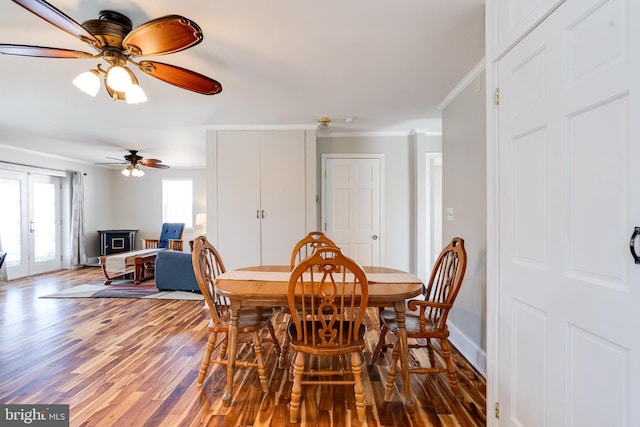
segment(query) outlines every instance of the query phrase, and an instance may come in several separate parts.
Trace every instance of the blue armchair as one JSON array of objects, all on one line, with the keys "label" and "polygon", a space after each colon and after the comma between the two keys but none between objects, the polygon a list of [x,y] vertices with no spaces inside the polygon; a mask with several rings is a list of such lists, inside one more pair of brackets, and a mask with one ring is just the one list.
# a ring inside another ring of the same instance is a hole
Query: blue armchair
[{"label": "blue armchair", "polygon": [[190,253],[169,250],[165,251],[161,251],[157,254],[155,262],[155,277],[156,287],[160,290],[171,290],[194,291],[200,292],[193,268],[192,261],[192,256]]},{"label": "blue armchair", "polygon": [[179,251],[183,251],[183,240],[182,240],[184,228],[184,223],[163,223],[161,233],[159,239],[142,239],[143,247],[144,249],[155,248],[165,248]]}]

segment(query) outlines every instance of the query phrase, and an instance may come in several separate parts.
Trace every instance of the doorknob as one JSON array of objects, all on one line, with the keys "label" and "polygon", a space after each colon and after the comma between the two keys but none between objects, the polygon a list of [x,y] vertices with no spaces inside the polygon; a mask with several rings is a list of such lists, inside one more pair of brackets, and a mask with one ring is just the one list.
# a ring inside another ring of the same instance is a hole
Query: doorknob
[{"label": "doorknob", "polygon": [[378,236],[377,235],[373,235],[372,238],[373,240],[377,240],[378,238]]},{"label": "doorknob", "polygon": [[640,227],[635,227],[634,231],[630,239],[630,250],[636,264],[640,264],[640,258],[638,255],[635,250],[635,241],[639,234],[640,236]]}]

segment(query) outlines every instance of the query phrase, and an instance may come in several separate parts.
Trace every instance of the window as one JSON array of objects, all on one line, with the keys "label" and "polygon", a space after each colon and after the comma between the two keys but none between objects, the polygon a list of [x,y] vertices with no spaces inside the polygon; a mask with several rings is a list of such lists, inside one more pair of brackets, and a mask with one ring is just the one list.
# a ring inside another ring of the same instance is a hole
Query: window
[{"label": "window", "polygon": [[171,180],[163,180],[163,222],[174,223],[184,223],[187,228],[193,227],[192,219],[193,215],[193,184],[191,179],[173,179]]}]

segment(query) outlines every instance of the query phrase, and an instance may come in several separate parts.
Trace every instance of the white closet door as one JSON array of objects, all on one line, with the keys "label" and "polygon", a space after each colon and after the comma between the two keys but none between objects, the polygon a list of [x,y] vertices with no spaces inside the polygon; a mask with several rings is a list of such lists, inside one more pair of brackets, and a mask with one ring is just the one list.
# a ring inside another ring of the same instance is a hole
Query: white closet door
[{"label": "white closet door", "polygon": [[261,138],[261,209],[264,214],[261,222],[262,250],[262,257],[261,261],[262,265],[289,264],[291,252],[296,242],[305,236],[305,148],[303,131],[283,131],[281,132],[263,132]]},{"label": "white closet door", "polygon": [[217,155],[217,217],[218,249],[227,270],[260,264],[260,147],[259,143],[250,139],[255,132],[233,132],[218,132]]},{"label": "white closet door", "polygon": [[640,265],[634,264],[629,252],[629,239],[635,226],[640,225],[640,146],[638,133],[640,50],[637,34],[640,17],[637,3],[621,0],[568,0],[499,62],[498,73],[500,91],[499,120],[499,302],[498,313],[499,339],[499,397],[501,426],[532,426],[629,427],[640,425],[640,334]]}]

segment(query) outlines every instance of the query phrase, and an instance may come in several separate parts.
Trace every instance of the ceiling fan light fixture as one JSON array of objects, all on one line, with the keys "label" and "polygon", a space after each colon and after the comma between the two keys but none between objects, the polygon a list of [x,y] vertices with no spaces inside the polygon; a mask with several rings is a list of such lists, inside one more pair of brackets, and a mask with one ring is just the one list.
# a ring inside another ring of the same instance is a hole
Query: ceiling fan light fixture
[{"label": "ceiling fan light fixture", "polygon": [[90,70],[80,74],[73,80],[73,84],[82,91],[82,92],[94,97],[96,96],[99,90],[100,86],[100,78],[99,74],[97,70]]},{"label": "ceiling fan light fixture", "polygon": [[135,177],[141,177],[145,175],[144,171],[140,170],[136,165],[131,172],[131,175]]},{"label": "ceiling fan light fixture", "polygon": [[136,104],[146,102],[147,98],[145,93],[141,87],[137,84],[133,84],[126,92],[125,97],[126,95],[126,100],[128,104]]},{"label": "ceiling fan light fixture", "polygon": [[123,175],[127,177],[130,176],[131,172],[129,168],[129,167],[126,168],[121,171],[121,172]]},{"label": "ceiling fan light fixture", "polygon": [[106,78],[106,82],[109,87],[115,91],[120,92],[125,92],[131,87],[133,83],[128,70],[124,67],[119,65],[114,65],[109,68],[107,72]]}]

